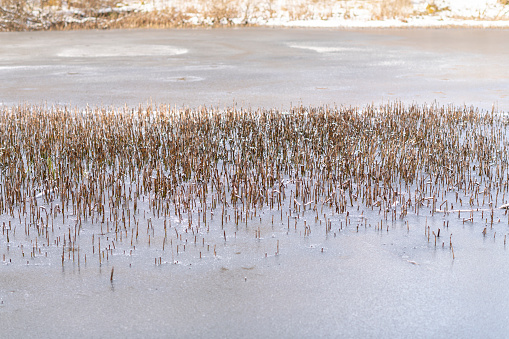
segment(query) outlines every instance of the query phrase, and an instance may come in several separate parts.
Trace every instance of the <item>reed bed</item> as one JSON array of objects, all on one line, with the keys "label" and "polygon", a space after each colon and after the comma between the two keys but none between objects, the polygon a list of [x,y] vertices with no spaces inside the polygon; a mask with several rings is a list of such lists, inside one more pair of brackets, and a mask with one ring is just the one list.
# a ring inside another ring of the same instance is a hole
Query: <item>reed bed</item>
[{"label": "reed bed", "polygon": [[[221,110],[211,108],[179,109],[163,106],[158,107],[77,109],[24,105],[2,108],[0,114],[0,198],[1,228],[0,249],[5,264],[43,262],[80,265],[93,263],[103,265],[116,256],[128,257],[139,253],[152,265],[179,262],[180,258],[213,259],[242,242],[248,256],[282,256],[288,243],[282,235],[291,233],[299,237],[336,238],[346,227],[352,230],[367,229],[388,233],[394,223],[400,223],[409,231],[424,223],[423,242],[434,248],[449,235],[449,246],[441,245],[454,256],[453,239],[448,220],[479,226],[479,237],[495,236],[493,225],[507,219],[507,194],[509,187],[507,116],[493,112],[480,112],[472,107],[410,106],[395,103],[376,107],[294,107],[288,111],[229,108]],[[261,248],[250,249],[250,241],[264,244]]]}]

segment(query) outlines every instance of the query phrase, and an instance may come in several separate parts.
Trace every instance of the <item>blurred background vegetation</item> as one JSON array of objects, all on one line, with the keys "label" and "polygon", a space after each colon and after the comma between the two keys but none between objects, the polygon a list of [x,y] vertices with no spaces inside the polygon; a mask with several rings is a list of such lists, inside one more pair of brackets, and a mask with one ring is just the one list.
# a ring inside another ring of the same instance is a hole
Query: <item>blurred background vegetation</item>
[{"label": "blurred background vegetation", "polygon": [[[426,6],[417,11],[413,0],[137,0],[0,0],[0,31],[47,30],[60,30],[98,28],[157,28],[211,26],[252,25],[272,19],[295,20],[327,20],[331,18],[353,19],[360,14],[372,20],[397,19],[405,22],[409,17],[417,15],[424,16],[447,12],[451,9],[441,1],[430,0],[423,2]],[[493,20],[500,19],[507,20],[509,13],[509,0],[497,0],[502,9]],[[485,19],[485,14],[480,11],[474,19]]]},{"label": "blurred background vegetation", "polygon": [[0,31],[53,30],[122,28],[155,27],[178,27],[184,24],[186,19],[182,13],[177,12],[173,9],[156,10],[148,12],[138,11],[125,6],[123,2],[116,0],[14,0],[0,0]]}]

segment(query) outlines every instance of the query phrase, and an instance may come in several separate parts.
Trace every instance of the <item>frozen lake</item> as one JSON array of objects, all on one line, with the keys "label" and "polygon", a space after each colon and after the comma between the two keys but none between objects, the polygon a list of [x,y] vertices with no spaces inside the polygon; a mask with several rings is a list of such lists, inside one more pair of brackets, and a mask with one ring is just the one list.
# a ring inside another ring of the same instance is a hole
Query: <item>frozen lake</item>
[{"label": "frozen lake", "polygon": [[[149,210],[148,198],[139,202],[139,213],[128,222],[140,222],[140,236],[136,233],[135,251],[132,242],[134,231],[130,223],[123,240],[101,220],[84,220],[81,234],[70,234],[81,221],[71,209],[45,221],[53,230],[27,235],[22,217],[3,214],[0,252],[0,337],[354,337],[364,338],[425,337],[505,337],[509,329],[509,289],[508,217],[504,209],[491,209],[508,201],[493,187],[478,186],[475,197],[491,197],[468,203],[473,188],[440,187],[448,192],[439,198],[465,212],[435,213],[425,195],[420,209],[410,210],[404,218],[386,218],[383,210],[355,202],[340,214],[317,204],[303,213],[291,201],[290,191],[297,183],[286,180],[288,198],[283,209],[261,208],[236,225],[236,210],[227,209],[228,221],[223,228],[220,209],[208,210],[206,232],[197,211],[181,220],[168,217],[169,237],[163,231],[166,218]],[[369,31],[248,29],[244,30],[118,31],[49,32],[0,34],[0,99],[5,106],[25,102],[79,106],[124,105],[134,106],[151,101],[179,106],[213,106],[290,107],[289,103],[355,105],[399,99],[411,103],[472,104],[489,110],[494,103],[501,111],[509,108],[509,66],[507,62],[509,30],[383,30]],[[81,249],[65,251],[61,264],[62,242],[68,235]],[[436,244],[426,227],[442,232]],[[97,254],[98,238],[108,258]],[[324,226],[329,220],[332,226],[327,233]],[[114,280],[109,280],[114,266]]]},{"label": "frozen lake", "polygon": [[321,104],[356,105],[385,102],[399,99],[405,102],[428,103],[432,102],[474,105],[489,109],[493,103],[506,110],[509,102],[509,66],[505,57],[509,54],[509,32],[505,30],[440,29],[378,30],[272,29],[266,28],[253,29],[93,31],[18,33],[0,33],[0,103],[8,105],[24,102],[72,105],[135,105],[150,102],[195,107],[200,105],[225,107],[232,105],[258,107],[288,107],[292,104],[317,105]]}]

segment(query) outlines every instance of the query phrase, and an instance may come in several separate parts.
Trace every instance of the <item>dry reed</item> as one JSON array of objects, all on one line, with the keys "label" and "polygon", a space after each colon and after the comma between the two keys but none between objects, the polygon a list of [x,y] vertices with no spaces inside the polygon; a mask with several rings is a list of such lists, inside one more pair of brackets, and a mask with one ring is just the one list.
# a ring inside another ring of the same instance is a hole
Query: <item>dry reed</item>
[{"label": "dry reed", "polygon": [[[275,227],[274,216],[279,216],[284,232],[290,232],[290,217],[305,237],[311,236],[312,230],[324,221],[326,237],[334,229],[334,235],[345,227],[352,227],[351,211],[370,210],[378,212],[376,230],[389,232],[389,223],[406,218],[409,211],[417,216],[427,210],[432,219],[435,212],[455,212],[453,205],[469,203],[463,223],[474,223],[474,213],[491,212],[485,220],[493,228],[495,206],[504,206],[509,188],[509,159],[505,145],[509,142],[507,117],[490,112],[482,113],[469,107],[409,106],[396,103],[377,107],[369,106],[364,109],[328,107],[294,107],[286,113],[274,110],[216,109],[172,109],[166,106],[131,109],[75,109],[24,105],[0,108],[0,212],[14,221],[2,224],[3,257],[6,262],[17,228],[30,240],[30,259],[46,256],[41,249],[57,248],[63,266],[67,262],[80,263],[80,256],[87,255],[81,233],[96,224],[89,256],[97,256],[100,264],[122,250],[131,254],[136,250],[141,235],[146,234],[150,248],[159,251],[154,263],[161,265],[166,246],[170,246],[172,260],[196,249],[196,258],[206,257],[212,244],[214,257],[219,256],[223,245],[207,241],[207,252],[203,251],[212,219],[221,214],[220,238],[224,246],[236,239],[239,227],[245,227],[260,242],[266,227]],[[435,248],[441,231],[433,232],[426,216],[425,235],[428,243],[433,233]],[[261,210],[274,212],[264,225],[256,220]],[[367,226],[367,218],[364,214],[355,227]],[[173,227],[170,217],[180,221],[181,228]],[[280,242],[278,238],[275,255],[280,255]],[[315,223],[305,218],[306,213],[311,214]],[[449,247],[454,258],[451,234]],[[443,221],[444,231],[450,226]],[[411,231],[406,219],[406,230]],[[481,234],[489,232],[486,226]]]}]

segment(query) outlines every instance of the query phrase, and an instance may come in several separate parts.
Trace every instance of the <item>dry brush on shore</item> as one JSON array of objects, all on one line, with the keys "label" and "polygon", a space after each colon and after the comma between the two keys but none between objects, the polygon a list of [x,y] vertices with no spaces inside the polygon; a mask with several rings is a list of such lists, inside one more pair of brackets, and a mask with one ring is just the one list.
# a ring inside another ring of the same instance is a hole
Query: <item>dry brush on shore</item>
[{"label": "dry brush on shore", "polygon": [[0,0],[0,31],[58,30],[91,29],[138,28],[163,28],[184,27],[188,16],[172,8],[149,11],[143,11],[122,7],[120,2],[115,0],[75,1],[67,1],[65,8],[62,1],[54,1],[4,0]]},{"label": "dry brush on shore", "polygon": [[509,6],[505,0],[494,3],[487,0],[474,6],[448,6],[453,0],[434,1],[386,0],[226,0],[217,1],[197,0],[157,0],[141,1],[95,0],[91,1],[75,0],[70,1],[54,0],[0,0],[0,31],[96,29],[133,28],[227,27],[233,26],[268,25],[280,26],[293,25],[337,27],[444,27],[456,26],[497,27],[506,27],[509,13]]}]

